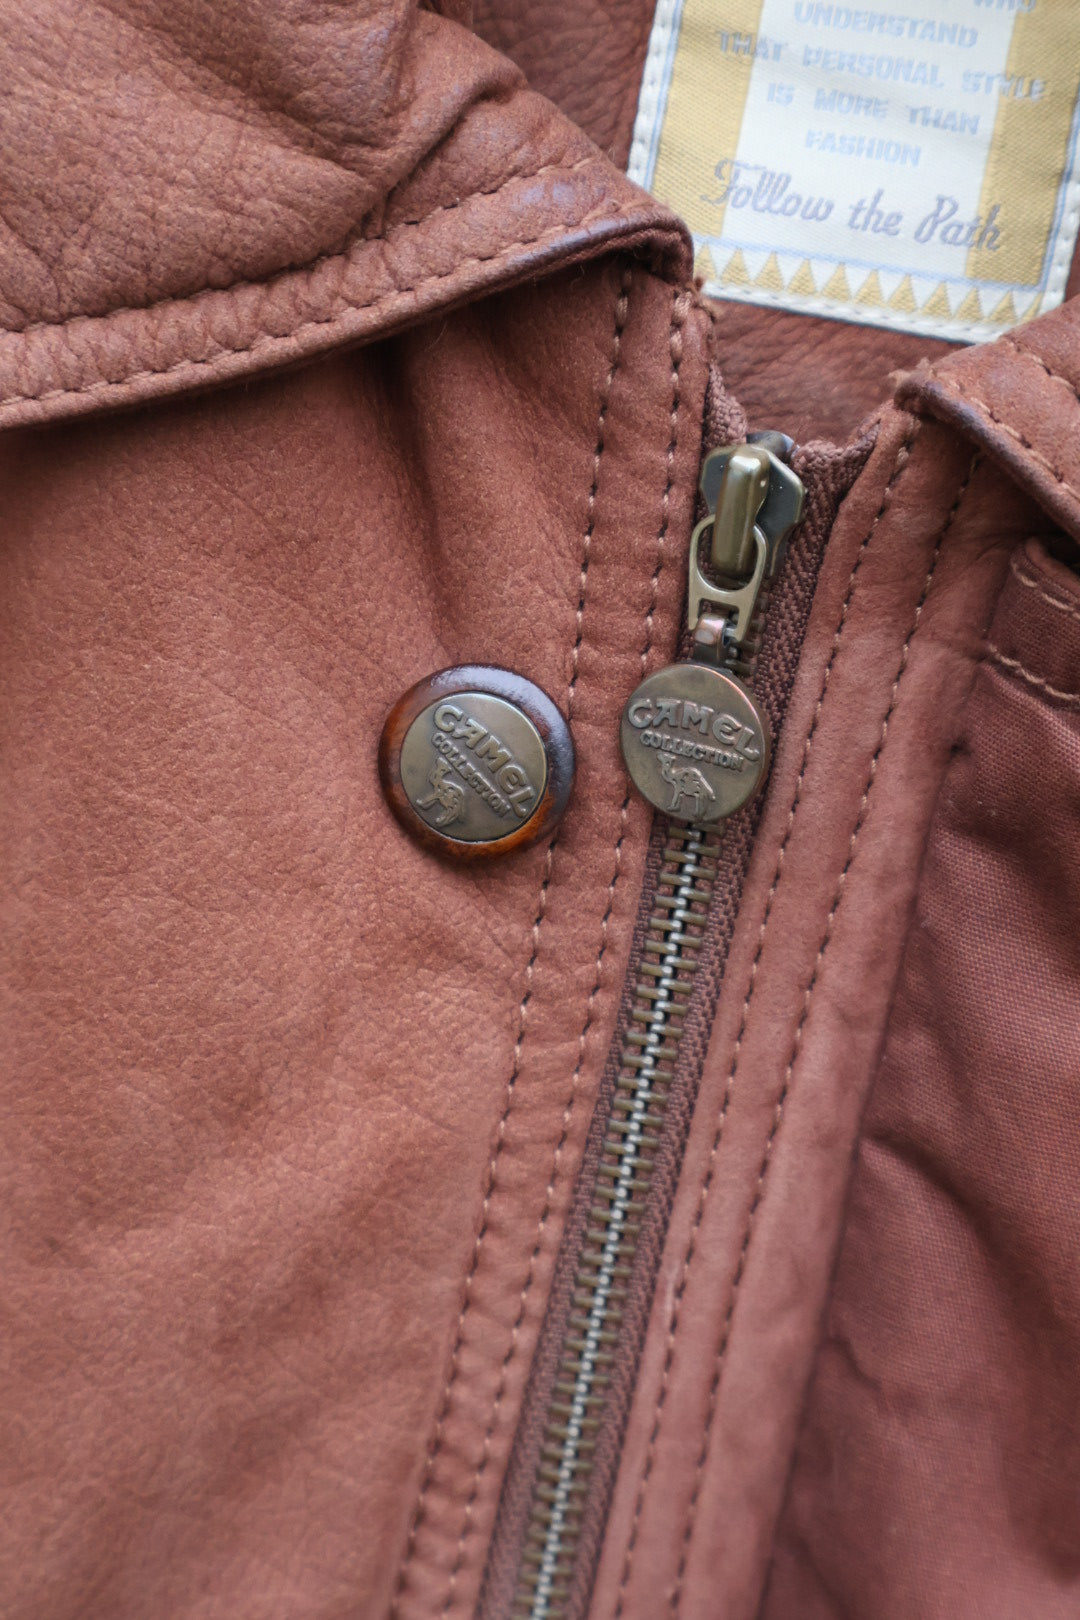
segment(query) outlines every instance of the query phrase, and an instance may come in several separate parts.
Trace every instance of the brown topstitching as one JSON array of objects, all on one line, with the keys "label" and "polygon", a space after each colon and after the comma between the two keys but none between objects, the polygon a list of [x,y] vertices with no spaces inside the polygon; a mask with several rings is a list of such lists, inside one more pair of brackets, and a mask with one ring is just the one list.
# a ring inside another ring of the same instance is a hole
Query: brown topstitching
[{"label": "brown topstitching", "polygon": [[[595,1000],[600,988],[602,964],[607,945],[608,927],[620,870],[629,799],[627,794],[621,806],[613,876],[609,884],[606,907],[601,922],[601,940],[578,1047],[578,1056],[570,1083],[570,1094],[562,1115],[560,1135],[555,1148],[549,1178],[508,1347],[500,1367],[499,1379],[482,1445],[481,1455],[470,1487],[441,1614],[445,1615],[451,1606],[471,1524],[471,1514],[490,1455],[490,1445],[505,1392],[507,1371],[516,1353],[527,1302],[535,1276],[535,1268],[550,1215],[558,1166],[567,1140]],[[632,274],[628,268],[622,275],[616,306],[615,326],[610,367],[601,396],[579,582],[579,595],[576,613],[576,636],[572,652],[572,671],[567,693],[567,717],[571,719],[579,674],[579,657],[584,635],[584,615],[601,461],[605,445],[605,430],[612,389],[620,362],[622,337],[628,313]],[[523,1005],[515,1056],[516,1070],[525,1033]],[[558,834],[549,847],[549,857],[553,859]],[[451,1384],[448,1380],[444,1400],[449,1402]]]},{"label": "brown topstitching", "polygon": [[438,215],[454,211],[477,199],[497,196],[516,182],[525,182],[556,172],[568,175],[604,162],[598,154],[590,154],[570,165],[556,162],[543,164],[539,169],[510,175],[493,188],[476,190],[452,202],[438,205],[420,217],[399,221],[382,232],[369,237],[356,237],[345,246],[329,250],[310,259],[291,262],[280,266],[264,277],[240,278],[220,286],[208,286],[180,296],[167,296],[144,304],[122,305],[98,314],[79,313],[56,321],[42,320],[6,329],[13,335],[27,335],[38,331],[72,327],[80,322],[106,322],[113,318],[129,314],[150,313],[159,308],[193,303],[210,295],[223,294],[259,287],[271,288],[278,282],[291,276],[310,272],[336,259],[344,259],[353,248],[388,243],[401,231],[427,224]]},{"label": "brown topstitching", "polygon": [[[503,1358],[499,1383],[465,1513],[447,1591],[441,1612],[444,1617],[450,1608],[470,1526],[470,1515],[490,1453],[490,1444],[506,1386],[506,1372],[517,1350],[519,1334],[554,1196],[558,1168],[568,1137],[578,1095],[578,1084],[586,1052],[586,1042],[601,985],[603,961],[608,946],[608,928],[621,871],[621,858],[632,791],[628,779],[619,814],[619,831],[614,850],[614,871],[609,885],[593,979],[577,1049],[578,1054],[561,1123],[561,1133],[554,1152],[545,1197],[508,1350]],[[671,358],[672,405],[669,414],[671,433],[666,453],[666,481],[661,503],[661,519],[657,536],[655,565],[651,580],[651,597],[645,618],[645,637],[640,656],[643,676],[651,649],[654,617],[670,519],[670,499],[674,483],[680,404],[679,375],[686,299],[675,291],[668,345]],[[568,716],[572,713],[579,650],[582,642],[589,545],[595,524],[595,507],[604,424],[618,362],[618,349],[626,316],[631,275],[628,269],[623,276],[612,366],[607,381],[600,422],[580,585],[577,638],[573,658],[573,675],[568,693]]]},{"label": "brown topstitching", "polygon": [[1009,334],[999,340],[1002,345],[1008,347],[1018,356],[1028,358],[1040,367],[1048,378],[1063,385],[1069,393],[1074,402],[1080,403],[1080,395],[1074,382],[1052,369],[1040,355],[1030,348],[1023,347]]},{"label": "brown topstitching", "polygon": [[[904,644],[886,711],[871,759],[853,830],[807,988],[761,1161],[715,1357],[706,1424],[696,1466],[694,1486],[688,1506],[679,1564],[671,1601],[672,1615],[679,1615],[686,1566],[694,1530],[704,1468],[708,1456],[722,1373],[738,1296],[757,1214],[764,1197],[766,1180],[775,1141],[780,1128],[821,967],[831,941],[834,922],[841,903],[848,874],[854,860],[881,754],[886,744],[914,636],[917,631],[946,538],[959,511],[982,453],[976,450],[942,526]],[[738,1058],[734,1056],[728,1083],[733,1081]],[[815,715],[815,722],[824,697],[824,688]],[[913,434],[904,443],[909,450]]]},{"label": "brown topstitching", "polygon": [[1066,491],[1080,502],[1080,492],[1025,435],[1003,420],[989,403],[971,391],[953,376],[937,373],[934,381],[947,390],[962,397],[983,411],[1003,432],[1014,440]]},{"label": "brown topstitching", "polygon": [[[254,353],[290,343],[303,334],[339,320],[344,312],[338,309],[334,314],[308,320],[286,333],[266,334],[235,347],[218,343],[215,355],[198,359],[184,359],[159,368],[144,368],[115,380],[103,379],[71,389],[63,388],[34,393],[13,393],[0,396],[0,405],[49,400],[124,387],[143,379],[215,364],[223,355]],[[534,237],[527,237],[501,247],[490,254],[466,256],[458,259],[450,270],[433,274],[412,285],[396,287],[374,299],[359,303],[345,300],[346,312],[377,310],[409,295],[417,294],[440,282],[458,277],[465,266],[493,262],[510,256],[519,249],[556,237],[568,229],[581,229],[598,219],[629,218],[643,206],[642,200],[636,199],[613,208],[606,202],[580,217],[557,222]],[[217,296],[224,290],[206,289],[190,297],[194,300]],[[92,322],[109,317],[78,316],[75,320]],[[372,239],[362,245],[381,245],[381,239]],[[236,283],[229,291],[244,286]],[[119,310],[111,314],[127,313]]]},{"label": "brown topstitching", "polygon": [[993,643],[987,643],[987,649],[990,660],[1048,697],[1067,707],[1080,707],[1080,694],[1058,689],[1018,660],[1006,655]]},{"label": "brown topstitching", "polygon": [[894,470],[885,488],[880,505],[855,558],[812,721],[806,741],[786,827],[766,903],[728,1077],[693,1224],[683,1258],[669,1318],[666,1352],[646,1459],[637,1495],[614,1614],[616,1620],[622,1615],[645,1498],[650,1483],[679,1329],[681,1306],[697,1249],[697,1240],[714,1175],[731,1098],[734,1079],[747,1024],[766,932],[782,873],[786,850],[794,825],[813,742],[862,562],[878,525],[890,503],[894,489],[908,463],[911,448],[921,423],[913,417],[906,437],[897,454]]},{"label": "brown topstitching", "polygon": [[1010,566],[1012,573],[1022,587],[1034,591],[1039,598],[1048,605],[1074,619],[1080,621],[1080,609],[1073,603],[1060,596],[1056,595],[1035,578],[1024,571],[1021,565],[1021,553],[1016,553]]},{"label": "brown topstitching", "polygon": [[[560,829],[556,831],[548,847],[537,910],[532,929],[532,950],[526,970],[524,991],[518,1013],[518,1027],[512,1066],[481,1208],[481,1222],[473,1248],[445,1386],[392,1603],[391,1617],[398,1613],[425,1508],[459,1366],[466,1318],[471,1304],[473,1284],[487,1231],[490,1206],[496,1190],[496,1175],[519,1073],[534,973]],[[627,269],[622,276],[616,302],[611,355],[608,371],[601,390],[591,482],[587,500],[571,676],[567,692],[567,709],[570,716],[578,676],[586,589],[610,394],[619,365],[622,334],[627,316],[632,275]],[[476,1489],[486,1463],[495,1415],[494,1411],[463,1518],[464,1522],[442,1612],[451,1604]],[[500,1368],[499,1400],[508,1364],[516,1344],[535,1261],[534,1248],[508,1350]],[[604,944],[612,894],[617,876],[621,834],[616,850],[616,872],[609,891],[609,906],[604,918]],[[546,1200],[541,1219],[540,1236],[546,1224],[550,1198]],[[563,1132],[555,1157],[565,1140],[567,1120],[564,1113]],[[625,803],[620,825],[625,821]]]}]

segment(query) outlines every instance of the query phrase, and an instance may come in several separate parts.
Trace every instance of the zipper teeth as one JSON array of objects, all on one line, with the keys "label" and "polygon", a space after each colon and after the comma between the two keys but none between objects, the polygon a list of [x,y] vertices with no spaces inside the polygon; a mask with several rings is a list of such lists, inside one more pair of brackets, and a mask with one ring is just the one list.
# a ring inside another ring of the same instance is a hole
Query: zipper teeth
[{"label": "zipper teeth", "polygon": [[[484,1620],[579,1620],[586,1614],[630,1405],[635,1368],[644,1341],[670,1204],[675,1192],[695,1084],[724,971],[760,812],[760,801],[729,821],[707,829],[657,818],[638,928],[644,927],[613,1092],[590,1134],[589,1163],[600,1166],[590,1190],[581,1187],[560,1264],[557,1296],[538,1355],[538,1383],[497,1526],[480,1612]],[[780,735],[829,528],[872,449],[876,430],[870,431],[839,458],[805,460],[799,475],[815,474],[805,520],[792,534],[792,555],[774,582],[764,579],[742,640],[721,664],[754,691],[770,722],[774,743]],[[689,655],[692,637],[687,627],[680,652]]]},{"label": "zipper teeth", "polygon": [[566,1601],[574,1571],[582,1511],[590,1483],[595,1437],[609,1390],[614,1353],[624,1315],[631,1264],[651,1182],[670,1087],[718,868],[719,833],[672,822],[667,829],[656,892],[645,940],[574,1287],[571,1311],[541,1446],[539,1471],[528,1525],[519,1581],[511,1611],[514,1620],[552,1620]]},{"label": "zipper teeth", "polygon": [[[575,1573],[582,1517],[592,1478],[595,1442],[608,1396],[638,1236],[645,1212],[667,1104],[719,867],[720,830],[669,822],[603,1143],[582,1247],[576,1270],[571,1308],[542,1440],[538,1470],[510,1620],[557,1620],[570,1596]],[[729,672],[750,683],[756,673],[768,602],[766,583],[742,646],[724,662]]]}]

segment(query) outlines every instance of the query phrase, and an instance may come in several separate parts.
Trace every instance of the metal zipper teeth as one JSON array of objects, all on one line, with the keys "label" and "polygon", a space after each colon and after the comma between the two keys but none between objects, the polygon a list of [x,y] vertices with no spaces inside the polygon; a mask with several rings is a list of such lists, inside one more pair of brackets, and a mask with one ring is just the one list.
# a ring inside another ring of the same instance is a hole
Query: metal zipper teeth
[{"label": "metal zipper teeth", "polygon": [[[588,1211],[583,1241],[574,1267],[570,1309],[548,1402],[532,1495],[509,1613],[510,1620],[561,1620],[568,1610],[579,1611],[584,1592],[581,1558],[595,1556],[595,1488],[603,1489],[610,1462],[611,1422],[620,1423],[618,1377],[625,1386],[627,1338],[642,1307],[636,1258],[640,1233],[653,1221],[652,1196],[671,1092],[682,1080],[681,1045],[698,1015],[695,985],[701,966],[708,968],[700,982],[704,995],[717,990],[710,942],[711,914],[735,905],[750,852],[746,836],[725,837],[719,828],[665,822],[663,851]],[[770,601],[770,575],[755,575],[756,593],[737,645],[731,645],[721,667],[751,688],[755,687]],[[790,486],[773,521],[782,539],[799,520],[802,500],[793,503]],[[690,618],[694,616],[696,585],[690,580]],[[776,538],[754,527],[758,540]],[[742,510],[736,485],[735,511]],[[683,652],[691,650],[688,629]]]},{"label": "metal zipper teeth", "polygon": [[519,1581],[511,1611],[514,1620],[552,1620],[567,1598],[577,1556],[581,1516],[591,1480],[593,1443],[608,1396],[615,1349],[623,1321],[628,1280],[651,1183],[651,1177],[718,868],[719,833],[673,822],[668,826],[657,883],[577,1271],[571,1311],[541,1448],[540,1465],[527,1531]]},{"label": "metal zipper teeth", "polygon": [[[762,803],[711,829],[670,823],[661,815],[662,855],[641,906],[647,921],[614,1087],[601,1130],[600,1171],[587,1198],[584,1241],[573,1237],[569,1310],[560,1284],[553,1390],[544,1370],[539,1443],[532,1434],[512,1493],[501,1559],[512,1559],[513,1575],[497,1558],[489,1566],[495,1597],[479,1611],[489,1620],[566,1620],[586,1613],[637,1365],[647,1325],[657,1265],[692,1104],[696,1069],[715,1009]],[[871,430],[827,477],[819,472],[816,510],[811,509],[778,580],[763,579],[742,640],[721,667],[750,686],[768,718],[775,743],[781,732],[829,526],[874,445]],[[523,1489],[532,1493],[523,1527],[516,1513]],[[684,657],[692,645],[689,629],[682,640]]]},{"label": "metal zipper teeth", "polygon": [[[571,1309],[549,1408],[510,1620],[556,1620],[569,1596],[579,1550],[581,1519],[592,1482],[595,1439],[603,1417],[625,1312],[626,1294],[661,1137],[668,1094],[678,1061],[682,1034],[719,869],[721,830],[669,822],[601,1153],[583,1244],[576,1268]],[[744,644],[725,666],[751,684],[756,673],[770,590],[764,586]]]}]

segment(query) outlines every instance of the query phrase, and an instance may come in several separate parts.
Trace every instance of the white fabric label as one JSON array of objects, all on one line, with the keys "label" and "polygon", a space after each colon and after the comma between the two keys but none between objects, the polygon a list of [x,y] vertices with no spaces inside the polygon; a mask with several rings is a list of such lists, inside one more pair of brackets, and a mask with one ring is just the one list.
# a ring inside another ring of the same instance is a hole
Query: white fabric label
[{"label": "white fabric label", "polygon": [[683,215],[694,234],[697,270],[712,294],[971,342],[986,338],[1061,302],[1080,219],[1080,187],[1075,176],[1080,80],[1080,3],[1076,0],[942,0],[896,11],[807,0],[658,0],[628,173]]}]

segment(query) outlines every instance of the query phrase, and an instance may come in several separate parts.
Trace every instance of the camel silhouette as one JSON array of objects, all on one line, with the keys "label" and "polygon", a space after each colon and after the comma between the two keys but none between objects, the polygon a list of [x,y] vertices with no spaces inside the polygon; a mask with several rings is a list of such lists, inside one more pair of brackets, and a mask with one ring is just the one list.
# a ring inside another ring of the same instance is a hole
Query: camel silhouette
[{"label": "camel silhouette", "polygon": [[427,778],[432,790],[430,794],[415,801],[417,808],[428,809],[437,803],[441,806],[440,812],[431,818],[434,825],[441,828],[462,817],[465,801],[464,789],[457,783],[445,780],[451,768],[446,758],[439,758]]},{"label": "camel silhouette", "polygon": [[663,753],[658,757],[662,778],[674,789],[668,809],[670,813],[678,812],[683,796],[694,800],[693,815],[695,819],[700,817],[706,805],[715,801],[715,794],[703,774],[693,765],[677,766],[671,754]]}]

